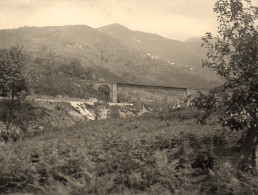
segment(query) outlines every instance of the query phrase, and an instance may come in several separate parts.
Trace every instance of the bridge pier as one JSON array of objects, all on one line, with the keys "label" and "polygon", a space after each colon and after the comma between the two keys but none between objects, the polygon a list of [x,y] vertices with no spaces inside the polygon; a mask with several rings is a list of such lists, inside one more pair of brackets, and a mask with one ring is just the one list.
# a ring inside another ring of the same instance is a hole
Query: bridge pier
[{"label": "bridge pier", "polygon": [[110,101],[113,103],[117,103],[117,98],[118,88],[117,83],[112,82],[114,83],[111,84],[110,93]]}]

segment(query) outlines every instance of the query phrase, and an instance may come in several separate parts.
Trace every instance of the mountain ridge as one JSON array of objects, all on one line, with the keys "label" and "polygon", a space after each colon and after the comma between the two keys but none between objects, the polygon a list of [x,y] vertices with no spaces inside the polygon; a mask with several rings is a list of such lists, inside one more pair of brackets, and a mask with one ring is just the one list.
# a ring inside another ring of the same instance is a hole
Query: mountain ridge
[{"label": "mountain ridge", "polygon": [[[146,84],[151,84],[177,86],[198,88],[203,87],[212,87],[217,84],[217,80],[190,70],[189,67],[184,67],[179,64],[171,65],[172,61],[170,62],[163,57],[152,56],[156,53],[153,47],[154,52],[148,55],[144,50],[129,45],[122,40],[105,32],[101,28],[95,29],[89,26],[83,25],[67,25],[65,26],[33,27],[24,27],[17,29],[8,29],[0,30],[0,48],[8,48],[18,43],[24,47],[24,50],[34,57],[42,55],[42,50],[46,50],[60,58],[65,57],[78,58],[85,67],[92,67],[99,73],[98,77],[108,81],[114,81],[113,78],[120,78],[124,81],[141,83]],[[138,31],[133,31],[116,23],[116,25],[111,25],[112,29],[115,26],[120,33],[122,28],[125,33],[121,33],[122,38],[127,33],[131,36],[132,34],[137,36],[134,42],[138,40],[143,41],[142,47],[146,49],[146,45],[152,47],[154,43],[167,42],[167,39],[155,34]],[[185,46],[179,41],[172,42],[174,43]],[[173,47],[172,51],[178,52]],[[158,47],[157,51],[161,50]],[[161,51],[165,50],[162,47]],[[170,55],[169,51],[167,54]]]},{"label": "mountain ridge", "polygon": [[176,66],[187,71],[195,72],[197,76],[199,72],[207,79],[211,78],[218,81],[218,77],[216,73],[212,72],[207,68],[202,68],[202,59],[206,57],[206,49],[201,47],[201,38],[189,38],[187,41],[183,42],[166,38],[156,34],[151,33],[147,33],[140,31],[133,31],[128,28],[118,24],[113,24],[98,28],[102,32],[122,42],[126,46],[132,48],[137,51],[141,53],[149,55],[153,57],[162,59],[167,62],[174,67]]},{"label": "mountain ridge", "polygon": [[[168,58],[168,60],[173,60],[174,57],[177,63],[189,63],[188,57],[192,60],[194,57],[194,62],[190,63],[200,64],[201,60],[194,55],[193,56],[192,51],[188,44],[186,44],[183,42],[176,40],[169,39],[156,34],[139,31],[133,31],[128,28],[118,24],[112,24],[103,27],[97,28],[102,32],[107,34],[114,38],[115,38],[121,41],[126,45],[141,52],[145,52],[146,53],[150,52],[155,53],[164,57]],[[184,54],[183,59],[175,55],[180,55],[180,54]],[[189,56],[187,56],[187,53],[192,54]],[[143,43],[146,45],[141,45]],[[201,46],[199,49],[201,50]],[[186,54],[187,57],[185,59]]]}]

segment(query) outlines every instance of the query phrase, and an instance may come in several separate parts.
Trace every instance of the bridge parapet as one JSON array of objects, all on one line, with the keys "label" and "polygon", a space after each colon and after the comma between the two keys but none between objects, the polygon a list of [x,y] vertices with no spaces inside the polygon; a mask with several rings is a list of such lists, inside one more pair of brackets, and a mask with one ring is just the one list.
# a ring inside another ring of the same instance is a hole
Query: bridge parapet
[{"label": "bridge parapet", "polygon": [[187,91],[187,88],[177,87],[165,86],[159,85],[161,86],[157,85],[149,85],[139,84],[123,83],[118,83],[117,82],[118,86],[131,87],[140,88],[161,89],[174,90],[183,91]]}]

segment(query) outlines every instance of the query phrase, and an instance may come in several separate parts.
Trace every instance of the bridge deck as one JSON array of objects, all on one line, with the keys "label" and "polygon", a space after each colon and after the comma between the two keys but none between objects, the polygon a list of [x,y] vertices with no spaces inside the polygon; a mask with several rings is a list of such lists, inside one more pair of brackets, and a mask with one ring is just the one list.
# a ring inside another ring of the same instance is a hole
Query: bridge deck
[{"label": "bridge deck", "polygon": [[117,83],[118,86],[130,87],[141,88],[145,88],[160,89],[174,90],[183,91],[187,91],[187,88],[177,87],[166,86],[156,85],[151,85],[139,84],[123,83]]}]

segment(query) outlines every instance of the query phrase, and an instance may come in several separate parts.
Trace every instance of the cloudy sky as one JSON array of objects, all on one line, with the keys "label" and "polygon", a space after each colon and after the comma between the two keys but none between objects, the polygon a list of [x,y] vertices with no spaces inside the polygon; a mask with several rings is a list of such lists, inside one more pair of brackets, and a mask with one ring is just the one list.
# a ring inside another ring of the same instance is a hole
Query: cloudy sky
[{"label": "cloudy sky", "polygon": [[[133,30],[140,30],[142,31],[156,33],[169,38],[179,40],[185,40],[190,37],[201,37],[206,31],[216,32],[216,17],[212,10],[214,4],[216,0],[0,0],[0,29],[18,28],[24,26],[56,26],[63,25],[84,24],[95,28],[114,23],[119,23]],[[253,0],[254,3],[258,4],[258,0]]]}]

